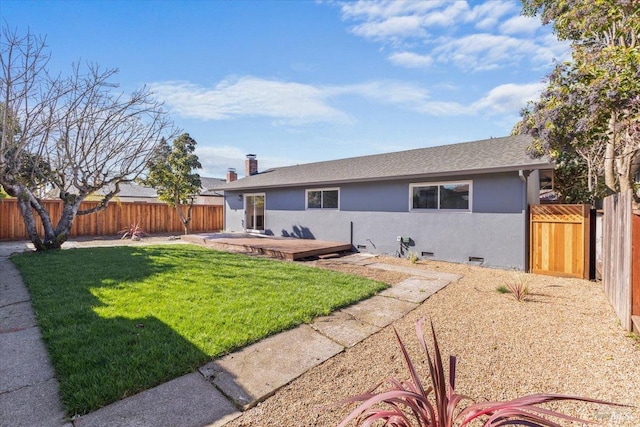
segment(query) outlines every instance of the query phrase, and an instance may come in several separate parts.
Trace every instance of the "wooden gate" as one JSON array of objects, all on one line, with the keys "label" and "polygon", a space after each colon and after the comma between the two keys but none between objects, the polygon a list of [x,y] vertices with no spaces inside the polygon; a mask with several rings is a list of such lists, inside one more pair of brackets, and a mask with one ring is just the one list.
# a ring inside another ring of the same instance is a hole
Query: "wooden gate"
[{"label": "wooden gate", "polygon": [[577,205],[563,205],[530,205],[530,272],[538,274],[543,274],[564,277],[573,277],[589,279],[590,269],[590,205],[583,204]]}]

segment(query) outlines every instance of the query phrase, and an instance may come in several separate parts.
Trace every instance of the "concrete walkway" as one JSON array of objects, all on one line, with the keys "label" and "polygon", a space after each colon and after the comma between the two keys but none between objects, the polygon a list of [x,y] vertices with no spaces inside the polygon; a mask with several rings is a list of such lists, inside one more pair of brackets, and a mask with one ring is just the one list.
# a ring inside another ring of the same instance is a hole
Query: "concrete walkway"
[{"label": "concrete walkway", "polygon": [[59,387],[38,327],[36,323],[29,294],[21,279],[20,274],[8,257],[12,252],[20,252],[26,249],[26,244],[4,243],[0,245],[0,425],[13,427],[24,426],[72,426],[65,419],[65,414],[59,395]]},{"label": "concrete walkway", "polygon": [[371,256],[358,253],[332,261],[350,263],[411,274],[411,277],[371,298],[290,330],[268,338],[203,366],[196,372],[178,378],[90,413],[65,424],[64,413],[59,399],[57,383],[33,316],[28,294],[16,269],[8,259],[9,253],[25,248],[0,243],[0,346],[2,350],[0,365],[0,425],[15,426],[138,427],[153,426],[222,426],[265,399],[307,371],[366,338],[414,309],[431,295],[462,276],[425,271],[421,269],[374,263]]}]

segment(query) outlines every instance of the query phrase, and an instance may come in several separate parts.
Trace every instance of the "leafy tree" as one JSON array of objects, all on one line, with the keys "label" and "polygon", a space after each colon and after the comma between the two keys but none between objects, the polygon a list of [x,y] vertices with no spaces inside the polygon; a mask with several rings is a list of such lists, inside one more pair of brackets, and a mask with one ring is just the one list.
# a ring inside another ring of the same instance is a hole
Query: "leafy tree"
[{"label": "leafy tree", "polygon": [[[29,33],[22,37],[4,25],[0,33],[0,184],[9,195],[17,198],[29,238],[38,250],[57,249],[67,240],[75,217],[104,209],[118,191],[121,183],[133,181],[142,173],[155,152],[162,135],[173,129],[167,116],[145,87],[129,95],[117,93],[111,79],[118,71],[114,69],[102,70],[97,65],[88,65],[85,72],[76,64],[67,78],[50,76],[47,69],[49,54],[45,53],[45,40]],[[41,200],[52,196],[62,200],[62,213],[59,219],[52,218]],[[81,202],[100,189],[104,194],[96,208],[79,210]],[[45,230],[41,236],[37,229],[37,218]]]},{"label": "leafy tree", "polygon": [[637,42],[640,35],[640,2],[620,0],[597,0],[586,2],[579,0],[523,0],[523,13],[531,16],[540,15],[544,24],[551,22],[558,39],[572,41],[572,61],[558,64],[548,78],[548,85],[539,102],[531,103],[522,113],[522,121],[514,128],[514,132],[532,134],[535,142],[531,151],[539,155],[546,154],[556,158],[561,153],[577,157],[585,166],[589,198],[599,197],[599,184],[603,178],[607,194],[633,188],[633,178],[638,169],[638,162],[634,162],[640,155],[640,47]]},{"label": "leafy tree", "polygon": [[185,234],[188,234],[192,208],[195,198],[200,192],[202,186],[200,176],[193,171],[202,167],[197,157],[194,153],[197,142],[187,133],[184,133],[173,141],[171,148],[164,139],[160,146],[156,156],[150,163],[148,176],[140,182],[156,189],[160,200],[175,208],[183,225]]}]

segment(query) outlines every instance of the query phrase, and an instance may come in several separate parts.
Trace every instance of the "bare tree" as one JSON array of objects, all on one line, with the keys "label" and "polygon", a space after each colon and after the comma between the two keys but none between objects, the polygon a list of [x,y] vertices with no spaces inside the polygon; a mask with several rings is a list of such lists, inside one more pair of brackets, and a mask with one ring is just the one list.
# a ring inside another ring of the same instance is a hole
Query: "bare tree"
[{"label": "bare tree", "polygon": [[[1,121],[0,166],[0,184],[10,196],[16,197],[30,238],[38,250],[59,248],[67,239],[76,215],[84,215],[103,209],[118,191],[121,183],[134,181],[143,171],[166,133],[174,134],[172,125],[161,104],[153,99],[146,88],[127,95],[117,92],[117,86],[109,81],[118,71],[114,69],[101,70],[98,66],[88,64],[86,72],[78,65],[73,66],[70,77],[51,77],[47,70],[49,55],[44,52],[45,44],[43,39],[30,34],[22,37],[4,27],[0,36],[0,94]],[[42,202],[44,196],[53,194],[63,202],[62,215],[55,225]],[[96,207],[88,210],[80,210],[80,204],[89,194],[102,193],[101,201]],[[43,236],[38,235],[36,214],[45,230]]]}]

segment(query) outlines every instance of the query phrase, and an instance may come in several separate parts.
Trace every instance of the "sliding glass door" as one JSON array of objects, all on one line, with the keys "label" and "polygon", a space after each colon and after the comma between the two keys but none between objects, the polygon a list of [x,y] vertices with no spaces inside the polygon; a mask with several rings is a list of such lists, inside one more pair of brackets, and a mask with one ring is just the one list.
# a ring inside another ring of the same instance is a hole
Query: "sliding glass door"
[{"label": "sliding glass door", "polygon": [[245,195],[245,229],[248,230],[264,231],[265,207],[265,193],[260,194],[249,194]]}]

